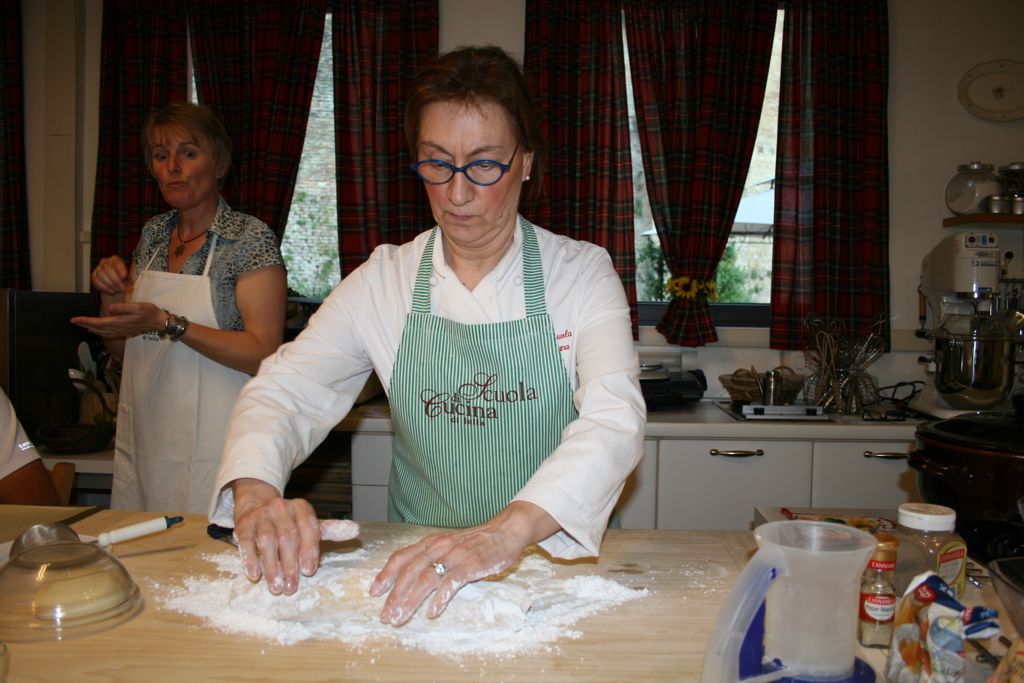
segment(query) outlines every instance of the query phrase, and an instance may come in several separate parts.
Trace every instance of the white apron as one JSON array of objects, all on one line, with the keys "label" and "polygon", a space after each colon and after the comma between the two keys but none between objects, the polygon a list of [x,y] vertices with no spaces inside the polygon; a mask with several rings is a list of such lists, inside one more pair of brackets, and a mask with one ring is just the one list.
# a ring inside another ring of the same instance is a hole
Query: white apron
[{"label": "white apron", "polygon": [[[222,452],[228,418],[238,394],[250,376],[209,359],[182,343],[159,339],[154,332],[126,339],[124,365],[118,410],[111,508],[173,513],[206,513],[213,493],[213,487]],[[201,325],[219,328],[212,304],[209,272],[218,238],[214,235],[202,276],[148,270],[152,260],[138,274],[131,300],[152,303]]]}]

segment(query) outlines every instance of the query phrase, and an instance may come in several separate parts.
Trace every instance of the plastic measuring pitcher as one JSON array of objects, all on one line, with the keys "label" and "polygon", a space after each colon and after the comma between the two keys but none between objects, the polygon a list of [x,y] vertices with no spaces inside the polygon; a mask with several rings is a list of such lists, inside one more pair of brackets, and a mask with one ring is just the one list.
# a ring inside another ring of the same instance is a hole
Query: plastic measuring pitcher
[{"label": "plastic measuring pitcher", "polygon": [[788,681],[803,682],[875,681],[875,675],[869,665],[855,658],[860,577],[877,543],[871,534],[843,524],[808,521],[781,521],[764,524],[753,531],[759,548],[744,568],[721,609],[705,655],[702,678],[703,683]]}]

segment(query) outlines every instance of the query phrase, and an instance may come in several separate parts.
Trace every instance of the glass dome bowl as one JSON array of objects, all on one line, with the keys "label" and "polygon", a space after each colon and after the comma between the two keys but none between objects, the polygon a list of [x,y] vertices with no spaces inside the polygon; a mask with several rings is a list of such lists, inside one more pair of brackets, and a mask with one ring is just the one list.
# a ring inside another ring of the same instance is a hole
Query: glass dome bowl
[{"label": "glass dome bowl", "polygon": [[1009,619],[1019,636],[1024,636],[1024,557],[1013,557],[996,559],[989,563],[989,568],[995,590]]},{"label": "glass dome bowl", "polygon": [[141,610],[142,600],[137,586],[121,563],[106,550],[92,543],[61,540],[23,549],[12,557],[0,570],[0,640],[15,642],[60,640],[103,631],[129,620]]}]

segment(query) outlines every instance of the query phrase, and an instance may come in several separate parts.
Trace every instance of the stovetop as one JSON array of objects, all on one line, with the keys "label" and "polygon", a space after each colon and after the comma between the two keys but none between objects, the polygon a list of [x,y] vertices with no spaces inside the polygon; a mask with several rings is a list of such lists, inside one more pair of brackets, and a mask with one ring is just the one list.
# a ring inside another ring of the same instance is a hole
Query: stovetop
[{"label": "stovetop", "polygon": [[726,400],[714,401],[716,406],[737,420],[789,420],[812,421],[829,421],[831,417],[823,412],[822,407],[803,403],[777,406],[772,406],[752,403],[748,404]]}]

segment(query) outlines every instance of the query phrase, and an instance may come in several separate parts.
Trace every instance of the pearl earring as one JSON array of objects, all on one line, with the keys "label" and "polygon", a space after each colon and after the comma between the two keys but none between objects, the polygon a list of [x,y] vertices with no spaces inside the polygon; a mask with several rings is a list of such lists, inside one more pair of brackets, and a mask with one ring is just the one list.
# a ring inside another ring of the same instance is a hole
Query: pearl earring
[{"label": "pearl earring", "polygon": [[527,181],[529,181],[531,176],[527,175],[524,180]]}]

